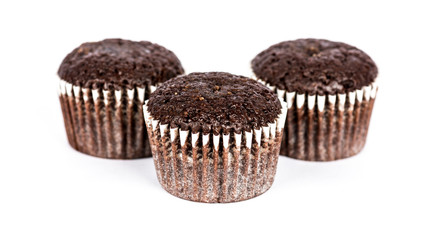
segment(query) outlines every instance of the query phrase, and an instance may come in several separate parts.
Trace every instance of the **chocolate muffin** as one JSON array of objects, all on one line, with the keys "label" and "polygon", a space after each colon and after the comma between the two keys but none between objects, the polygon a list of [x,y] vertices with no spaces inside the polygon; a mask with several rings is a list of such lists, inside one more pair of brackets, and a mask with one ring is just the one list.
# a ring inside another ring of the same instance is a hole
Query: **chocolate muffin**
[{"label": "chocolate muffin", "polygon": [[147,127],[157,174],[159,181],[165,190],[178,197],[189,200],[201,202],[233,202],[248,199],[261,194],[268,190],[273,183],[282,136],[282,132],[286,113],[286,107],[269,88],[254,80],[245,77],[219,72],[195,73],[177,77],[166,82],[155,91],[144,106]]},{"label": "chocolate muffin", "polygon": [[107,39],[102,41],[85,43],[79,46],[66,56],[59,68],[60,85],[59,94],[68,140],[71,146],[80,152],[99,157],[117,159],[131,159],[151,156],[147,132],[145,128],[142,105],[159,84],[184,72],[180,62],[174,53],[159,45],[144,41],[137,42],[119,39]]},{"label": "chocolate muffin", "polygon": [[365,53],[357,48],[344,43],[318,39],[301,39],[293,41],[285,41],[272,46],[256,56],[251,63],[255,76],[276,92],[280,98],[286,101],[289,109],[280,154],[293,158],[314,161],[327,161],[345,158],[357,154],[364,146],[377,90],[376,78],[378,73],[377,67],[371,58]]}]

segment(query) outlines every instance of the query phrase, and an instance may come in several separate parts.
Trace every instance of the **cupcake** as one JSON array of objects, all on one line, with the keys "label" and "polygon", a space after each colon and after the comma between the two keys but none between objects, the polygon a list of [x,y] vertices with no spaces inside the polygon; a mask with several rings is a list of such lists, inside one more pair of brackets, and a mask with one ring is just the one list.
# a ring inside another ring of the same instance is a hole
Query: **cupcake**
[{"label": "cupcake", "polygon": [[220,72],[194,73],[184,76],[177,77],[166,82],[154,92],[144,106],[144,113],[158,179],[164,189],[173,195],[185,199],[200,202],[233,202],[240,201],[258,196],[268,190],[272,184],[274,179],[286,113],[286,108],[272,91],[262,84],[248,78]]},{"label": "cupcake", "polygon": [[159,84],[184,72],[180,62],[174,53],[159,45],[144,41],[137,42],[119,39],[107,39],[99,42],[84,43],[67,55],[60,66],[58,73],[60,78],[59,95],[68,141],[73,148],[81,152],[97,157],[117,159],[131,159],[151,156],[147,132],[145,128],[142,105]]},{"label": "cupcake", "polygon": [[280,154],[293,158],[314,161],[330,161],[350,157],[360,152],[365,143],[372,111],[377,91],[376,79],[378,72],[376,65],[366,53],[348,44],[317,39],[301,39],[293,41],[285,41],[272,46],[256,56],[251,62],[252,70],[256,77],[276,92],[279,98],[286,101],[289,107]]}]

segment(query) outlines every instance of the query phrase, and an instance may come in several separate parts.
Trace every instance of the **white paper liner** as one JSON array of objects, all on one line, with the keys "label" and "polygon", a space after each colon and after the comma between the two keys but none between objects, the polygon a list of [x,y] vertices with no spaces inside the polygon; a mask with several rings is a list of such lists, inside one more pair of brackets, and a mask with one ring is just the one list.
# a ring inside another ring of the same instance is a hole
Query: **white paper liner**
[{"label": "white paper liner", "polygon": [[147,103],[143,106],[146,123],[158,179],[163,188],[173,195],[184,199],[201,202],[235,202],[255,197],[267,191],[273,183],[287,110],[285,102],[281,101],[282,107],[282,112],[275,122],[259,129],[255,129],[250,132],[237,133],[232,131],[227,134],[216,135],[212,133],[193,132],[160,124],[158,120],[153,119],[147,110]]},{"label": "white paper liner", "polygon": [[[84,88],[73,85],[61,79],[59,85],[59,95],[68,139],[71,146],[80,152],[99,157],[117,159],[131,159],[151,156],[148,138],[145,127],[142,107],[146,94],[146,88],[141,88],[117,90],[108,90]],[[148,88],[148,93],[152,92],[152,88]]]},{"label": "white paper liner", "polygon": [[357,90],[344,94],[328,95],[324,96],[320,95],[296,94],[296,92],[288,92],[277,88],[259,79],[256,79],[274,91],[275,91],[279,98],[287,102],[288,106],[288,115],[280,154],[290,157],[304,160],[319,161],[327,161],[340,159],[352,156],[361,151],[364,145],[368,131],[369,123],[378,88],[378,79],[369,85]]}]

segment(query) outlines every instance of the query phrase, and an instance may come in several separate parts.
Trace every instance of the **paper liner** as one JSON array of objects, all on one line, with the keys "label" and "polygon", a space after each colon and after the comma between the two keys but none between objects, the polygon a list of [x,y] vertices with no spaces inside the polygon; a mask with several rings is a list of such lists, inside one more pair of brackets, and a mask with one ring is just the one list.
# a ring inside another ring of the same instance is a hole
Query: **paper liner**
[{"label": "paper liner", "polygon": [[360,152],[364,146],[368,131],[370,119],[378,88],[377,81],[359,90],[353,91],[346,94],[327,95],[323,96],[319,95],[298,94],[278,89],[259,79],[258,80],[277,93],[279,99],[284,99],[288,105],[288,115],[286,121],[280,153],[282,155],[297,159],[313,161],[327,161],[336,160],[352,156]]},{"label": "paper liner", "polygon": [[284,122],[286,118],[286,103],[283,102],[282,114],[272,123],[265,127],[248,132],[237,133],[232,131],[227,134],[214,135],[213,133],[205,134],[198,132],[185,131],[178,128],[172,128],[168,125],[164,125],[151,117],[147,110],[147,104],[144,105],[144,114],[151,146],[158,179],[163,188],[173,195],[185,199],[200,202],[233,202],[245,200],[260,195],[270,188],[274,179],[283,131]]},{"label": "paper liner", "polygon": [[152,87],[147,88],[148,90],[141,88],[117,90],[108,90],[84,88],[73,85],[60,79],[59,90],[59,96],[68,140],[71,146],[79,151],[90,155],[104,158],[119,159],[131,159],[151,156],[149,142],[144,120],[142,106],[147,94],[153,91]]}]

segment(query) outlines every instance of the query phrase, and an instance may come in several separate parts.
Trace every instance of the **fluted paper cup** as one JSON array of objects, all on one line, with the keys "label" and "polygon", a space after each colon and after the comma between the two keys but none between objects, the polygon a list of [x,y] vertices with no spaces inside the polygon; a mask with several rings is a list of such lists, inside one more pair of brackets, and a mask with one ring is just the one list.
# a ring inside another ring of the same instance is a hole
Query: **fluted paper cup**
[{"label": "fluted paper cup", "polygon": [[368,132],[369,124],[378,88],[377,81],[361,89],[350,92],[346,94],[326,95],[317,95],[299,94],[278,89],[268,84],[261,80],[258,80],[277,93],[278,97],[286,101],[288,105],[288,114],[285,125],[282,144],[280,154],[293,158],[312,161],[327,161],[336,160],[352,156],[360,152],[364,146]]},{"label": "fluted paper cup", "polygon": [[63,80],[60,80],[59,89],[59,97],[65,125],[68,141],[73,148],[81,152],[98,157],[116,159],[132,159],[152,156],[151,154],[147,132],[145,126],[142,105],[148,93],[154,91],[154,86],[143,88],[136,87],[133,89],[109,90],[85,88],[71,84]]},{"label": "fluted paper cup", "polygon": [[226,134],[221,130],[222,134],[216,135],[211,132],[204,135],[202,131],[194,132],[177,128],[172,128],[167,124],[162,124],[151,116],[147,109],[147,104],[144,105],[144,115],[153,155],[154,162],[159,182],[165,190],[173,195],[187,200],[212,203],[217,202],[234,202],[249,199],[262,194],[270,188],[274,180],[286,113],[286,103],[282,102],[282,112],[275,121],[267,126],[247,132],[244,131],[240,133],[232,131]]}]

